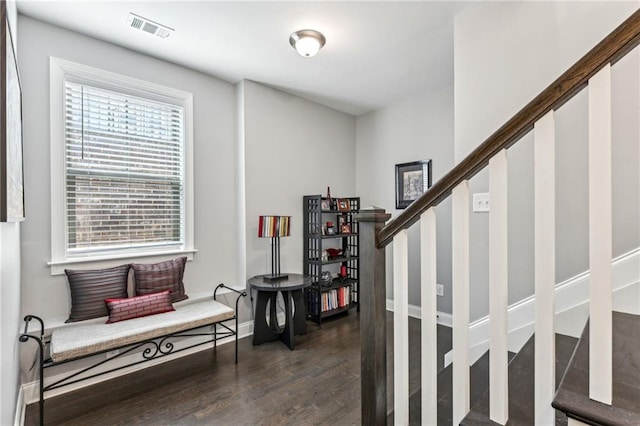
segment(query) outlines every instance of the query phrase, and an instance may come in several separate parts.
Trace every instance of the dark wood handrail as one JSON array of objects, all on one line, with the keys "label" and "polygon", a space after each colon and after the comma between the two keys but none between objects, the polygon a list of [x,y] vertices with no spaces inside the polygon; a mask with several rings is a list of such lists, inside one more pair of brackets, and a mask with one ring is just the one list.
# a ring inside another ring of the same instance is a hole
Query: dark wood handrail
[{"label": "dark wood handrail", "polygon": [[472,177],[488,165],[490,159],[501,150],[508,148],[533,129],[534,123],[550,111],[557,109],[569,100],[588,84],[588,80],[607,64],[614,64],[628,53],[640,43],[640,10],[636,10],[630,17],[537,96],[473,151],[397,217],[386,225],[379,233],[377,239],[378,248],[381,248],[389,244],[397,233],[413,225],[427,209],[438,204],[447,198],[458,184]]}]

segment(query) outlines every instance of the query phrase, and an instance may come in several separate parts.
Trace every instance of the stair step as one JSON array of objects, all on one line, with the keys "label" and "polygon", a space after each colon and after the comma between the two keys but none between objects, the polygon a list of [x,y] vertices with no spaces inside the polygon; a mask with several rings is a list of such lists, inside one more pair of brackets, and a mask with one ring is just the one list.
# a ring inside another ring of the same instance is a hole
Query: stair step
[{"label": "stair step", "polygon": [[[532,337],[523,347],[518,354],[509,353],[510,419],[507,425],[531,425],[533,416],[533,370],[534,338]],[[470,405],[472,409],[468,416],[463,420],[462,425],[498,425],[489,420],[488,413],[489,353],[488,351],[470,367]],[[438,398],[438,425],[452,425],[452,364],[440,371],[437,378]],[[556,383],[559,383],[578,341],[572,337],[556,334]],[[421,392],[419,390],[410,396],[409,407],[409,417],[410,425],[421,425]],[[556,416],[556,425],[567,425],[567,420],[563,413],[558,412]],[[392,411],[387,418],[387,424],[393,424],[394,416]]]},{"label": "stair step", "polygon": [[[535,343],[533,335],[509,364],[509,418],[508,425],[531,425],[534,414],[534,363]],[[489,419],[489,402],[488,375],[484,384],[485,391],[472,407],[470,412],[460,424],[465,426],[498,425]],[[556,334],[556,382],[558,384],[566,368],[578,340],[568,336]],[[556,416],[556,425],[567,425],[566,417],[559,412]]]},{"label": "stair step", "polygon": [[567,416],[589,424],[600,425],[640,425],[640,315],[635,315],[617,312],[613,312],[612,322],[613,340],[612,352],[613,356],[613,390],[612,407],[589,399],[588,395],[589,359],[589,323],[587,322],[570,363],[559,387],[552,405],[558,410],[565,412]]}]

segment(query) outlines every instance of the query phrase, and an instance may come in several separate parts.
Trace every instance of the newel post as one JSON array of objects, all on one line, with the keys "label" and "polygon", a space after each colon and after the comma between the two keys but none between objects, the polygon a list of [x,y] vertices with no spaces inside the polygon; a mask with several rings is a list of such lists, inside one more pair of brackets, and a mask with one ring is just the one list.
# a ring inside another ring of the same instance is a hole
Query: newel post
[{"label": "newel post", "polygon": [[375,207],[361,210],[355,217],[359,224],[360,290],[359,298],[360,308],[361,371],[361,425],[386,425],[387,416],[386,347],[386,295],[385,272],[385,248],[377,248],[376,236],[391,215],[386,213],[383,209]]}]

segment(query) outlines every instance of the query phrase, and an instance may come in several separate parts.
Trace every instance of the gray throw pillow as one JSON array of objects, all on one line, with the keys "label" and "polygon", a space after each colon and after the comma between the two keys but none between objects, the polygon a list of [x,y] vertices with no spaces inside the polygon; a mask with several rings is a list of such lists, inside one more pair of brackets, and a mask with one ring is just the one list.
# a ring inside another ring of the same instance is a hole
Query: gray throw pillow
[{"label": "gray throw pillow", "polygon": [[105,300],[109,298],[127,298],[127,288],[128,276],[130,265],[127,264],[116,267],[92,270],[71,270],[65,269],[70,288],[71,300],[71,308],[69,318],[65,321],[68,323],[106,316],[109,314]]}]

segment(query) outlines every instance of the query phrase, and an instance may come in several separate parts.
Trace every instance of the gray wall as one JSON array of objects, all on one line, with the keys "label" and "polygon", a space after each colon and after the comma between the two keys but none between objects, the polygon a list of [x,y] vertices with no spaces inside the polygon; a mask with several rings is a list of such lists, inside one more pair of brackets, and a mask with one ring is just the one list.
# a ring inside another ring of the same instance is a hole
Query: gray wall
[{"label": "gray wall", "polygon": [[[455,160],[459,161],[634,11],[638,2],[505,2],[484,4],[467,11],[456,18],[454,35],[455,97]],[[557,113],[557,262],[557,278],[559,282],[588,269],[586,240],[588,242],[586,170],[586,99],[584,92]],[[614,256],[639,246],[638,212],[640,187],[637,168],[638,148],[638,82],[637,59],[631,58],[614,68],[614,114],[623,113],[627,118],[614,117],[614,161],[634,158],[633,164],[614,164]],[[509,154],[509,263],[509,302],[513,303],[533,293],[533,185],[532,162],[533,149],[532,136],[528,135]],[[471,213],[471,321],[488,313],[488,214]],[[486,192],[488,188],[487,173],[483,172],[471,181],[471,192]]]},{"label": "gray wall", "polygon": [[[0,346],[0,425],[6,425],[13,424],[18,393],[19,379],[19,354],[18,330],[22,327],[19,307],[21,294],[21,267],[20,236],[22,223],[0,223],[0,342],[3,342]],[[17,55],[19,58],[22,52],[18,49],[17,24],[15,1],[7,2],[7,10]]]},{"label": "gray wall", "polygon": [[[198,250],[193,261],[186,263],[185,284],[188,293],[211,292],[217,283],[224,282],[230,285],[244,287],[244,282],[239,282],[236,269],[237,245],[236,231],[233,225],[238,219],[236,212],[235,161],[235,94],[233,85],[210,76],[159,60],[20,15],[19,33],[24,47],[20,59],[24,99],[26,208],[29,216],[22,229],[23,283],[22,312],[40,315],[45,318],[68,316],[69,306],[68,286],[64,275],[52,276],[46,263],[50,258],[50,244],[51,224],[50,219],[49,76],[49,57],[53,56],[193,93],[194,109],[195,246]],[[140,258],[137,262],[148,262]]]},{"label": "gray wall", "polygon": [[[394,217],[403,211],[395,209],[395,164],[426,159],[432,159],[434,183],[453,167],[453,86],[447,86],[436,90],[417,93],[410,97],[393,103],[388,106],[357,118],[356,144],[357,148],[356,163],[356,191],[362,198],[363,206],[374,206],[382,207]],[[451,203],[447,200],[437,207],[437,248],[438,252],[437,281],[450,288],[451,276]],[[410,257],[409,262],[409,304],[420,305],[419,225],[414,225],[409,232]],[[387,298],[392,298],[392,249],[390,245],[387,249]],[[451,312],[451,292],[446,290],[444,297],[438,298],[438,311]]]},{"label": "gray wall", "polygon": [[258,215],[292,215],[291,236],[280,240],[281,248],[281,266],[283,271],[302,272],[303,228],[302,195],[325,194],[327,186],[331,187],[332,197],[356,196],[354,162],[355,117],[251,81],[242,81],[244,109],[243,121],[244,125],[244,155],[246,206],[246,230],[247,276],[270,273],[270,252],[269,239],[257,237]]}]

